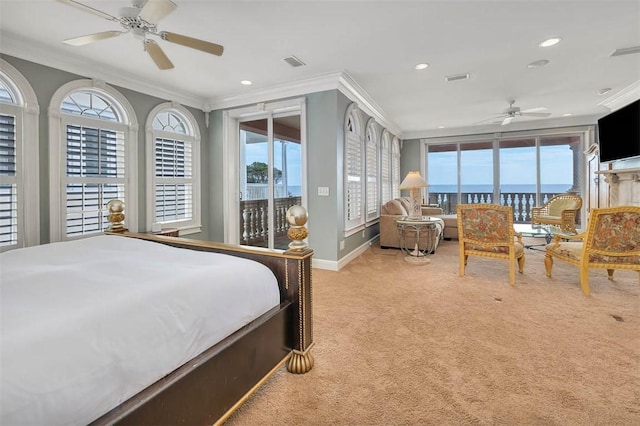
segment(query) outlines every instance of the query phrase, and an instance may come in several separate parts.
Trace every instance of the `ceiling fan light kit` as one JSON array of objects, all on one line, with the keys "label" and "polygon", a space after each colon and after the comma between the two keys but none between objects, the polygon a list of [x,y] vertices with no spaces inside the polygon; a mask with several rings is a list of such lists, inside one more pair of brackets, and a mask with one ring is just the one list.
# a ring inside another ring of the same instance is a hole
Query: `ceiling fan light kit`
[{"label": "ceiling fan light kit", "polygon": [[154,36],[162,40],[215,55],[221,56],[224,50],[223,46],[214,43],[179,34],[166,31],[157,32],[157,23],[175,10],[177,6],[172,0],[133,0],[131,7],[125,7],[120,9],[120,18],[74,0],[57,0],[60,2],[111,21],[120,23],[125,31],[106,31],[68,39],[62,41],[66,44],[74,46],[82,46],[97,41],[119,36],[126,33],[132,33],[134,37],[142,40],[144,49],[160,70],[167,70],[175,67],[157,42],[147,37]]}]

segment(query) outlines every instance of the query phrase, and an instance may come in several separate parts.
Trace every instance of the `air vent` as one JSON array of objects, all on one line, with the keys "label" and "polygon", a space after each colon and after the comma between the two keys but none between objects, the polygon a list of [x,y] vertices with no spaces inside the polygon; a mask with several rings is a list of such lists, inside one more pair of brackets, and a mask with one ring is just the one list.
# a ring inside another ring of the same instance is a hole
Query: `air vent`
[{"label": "air vent", "polygon": [[293,55],[281,59],[293,67],[297,67],[306,65],[305,63],[300,60],[300,59]]},{"label": "air vent", "polygon": [[445,77],[445,80],[449,82],[453,81],[469,79],[471,74],[467,73],[465,74],[464,74],[448,76]]},{"label": "air vent", "polygon": [[618,56],[625,55],[629,54],[640,53],[640,46],[637,46],[633,47],[619,49],[617,49],[609,56]]}]

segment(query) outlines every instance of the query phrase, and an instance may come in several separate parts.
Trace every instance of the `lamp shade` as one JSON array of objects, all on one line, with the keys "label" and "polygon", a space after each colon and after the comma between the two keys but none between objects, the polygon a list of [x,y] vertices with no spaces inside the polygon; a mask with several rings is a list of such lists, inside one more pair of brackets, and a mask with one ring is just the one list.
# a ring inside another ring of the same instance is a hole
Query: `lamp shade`
[{"label": "lamp shade", "polygon": [[398,189],[403,189],[422,188],[428,186],[427,182],[423,179],[418,171],[410,171],[400,185]]}]

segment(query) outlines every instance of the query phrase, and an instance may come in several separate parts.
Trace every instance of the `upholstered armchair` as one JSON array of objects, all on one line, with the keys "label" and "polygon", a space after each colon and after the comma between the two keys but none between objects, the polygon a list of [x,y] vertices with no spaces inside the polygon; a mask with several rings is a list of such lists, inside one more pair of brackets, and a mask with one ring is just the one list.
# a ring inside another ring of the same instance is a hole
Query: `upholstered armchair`
[{"label": "upholstered armchair", "polygon": [[459,255],[459,270],[460,276],[464,276],[469,255],[489,258],[507,260],[509,264],[509,281],[511,285],[515,285],[515,264],[517,260],[519,273],[523,272],[525,260],[521,234],[515,232],[513,225],[513,211],[511,207],[492,204],[457,204]]},{"label": "upholstered armchair", "polygon": [[564,232],[576,233],[575,222],[577,214],[582,206],[582,198],[576,194],[566,193],[557,195],[548,200],[542,207],[532,207],[531,212],[531,224],[546,224],[559,226]]},{"label": "upholstered armchair", "polygon": [[628,269],[638,271],[640,279],[640,207],[628,206],[621,206],[612,208],[592,209],[586,232],[573,236],[558,234],[554,236],[554,241],[547,245],[545,257],[545,267],[547,276],[551,277],[553,262],[555,258],[578,266],[582,292],[586,295],[590,295],[589,276],[589,268],[600,268],[607,269],[609,280],[613,279],[614,269]]}]

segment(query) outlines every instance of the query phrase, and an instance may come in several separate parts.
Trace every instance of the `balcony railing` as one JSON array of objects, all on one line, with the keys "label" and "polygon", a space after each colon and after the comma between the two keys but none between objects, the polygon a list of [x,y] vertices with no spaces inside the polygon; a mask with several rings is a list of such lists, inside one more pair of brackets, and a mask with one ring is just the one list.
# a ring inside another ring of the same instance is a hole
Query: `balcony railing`
[{"label": "balcony railing", "polygon": [[[442,208],[445,214],[455,214],[457,205],[461,203],[466,204],[493,203],[512,207],[514,214],[514,223],[530,223],[531,219],[531,208],[542,205],[557,193],[541,193],[541,200],[540,204],[536,204],[535,199],[535,193],[502,193],[497,201],[493,199],[493,193],[462,193],[461,195],[462,202],[458,202],[458,193],[430,193],[428,200],[431,205],[437,205]],[[576,224],[580,223],[579,214],[576,218]]]},{"label": "balcony railing", "polygon": [[[266,246],[268,242],[269,228],[269,212],[267,199],[260,199],[256,200],[248,200],[240,202],[241,244],[259,246]],[[289,225],[286,219],[286,212],[292,206],[301,204],[301,197],[274,198],[274,236],[276,240],[280,239],[285,240],[286,235]]]}]

